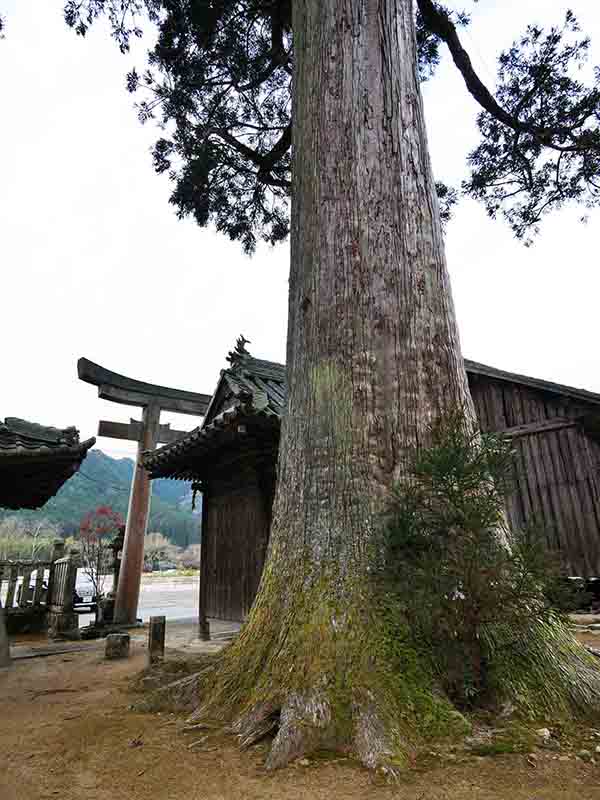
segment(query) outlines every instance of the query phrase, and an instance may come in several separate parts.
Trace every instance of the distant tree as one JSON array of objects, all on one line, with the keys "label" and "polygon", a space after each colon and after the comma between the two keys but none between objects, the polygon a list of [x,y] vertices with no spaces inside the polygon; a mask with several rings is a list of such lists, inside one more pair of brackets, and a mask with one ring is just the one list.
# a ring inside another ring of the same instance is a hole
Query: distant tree
[{"label": "distant tree", "polygon": [[198,569],[200,565],[201,544],[192,544],[185,549],[181,555],[180,559],[183,566],[189,569]]},{"label": "distant tree", "polygon": [[0,560],[24,558],[30,559],[41,558],[49,558],[51,553],[54,540],[62,536],[62,529],[60,525],[43,518],[30,519],[26,517],[22,518],[14,514],[0,521]]},{"label": "distant tree", "polygon": [[[472,98],[480,105],[481,145],[470,155],[471,175],[464,189],[484,201],[490,214],[504,213],[518,236],[527,237],[547,210],[570,201],[598,205],[600,137],[598,70],[588,87],[578,71],[589,45],[570,13],[563,28],[531,28],[501,57],[495,98],[477,75],[458,35],[469,18],[428,0],[118,0],[71,0],[65,7],[66,21],[83,36],[96,16],[107,15],[120,48],[127,51],[131,36],[140,36],[142,11],[158,31],[146,71],[128,75],[128,89],[147,92],[139,106],[141,119],[158,118],[162,132],[154,150],[155,168],[173,178],[172,202],[181,216],[191,214],[201,226],[211,221],[250,252],[259,238],[276,243],[292,233],[287,354],[289,408],[282,427],[276,494],[268,555],[257,598],[239,638],[219,656],[217,667],[176,685],[177,701],[232,720],[243,745],[276,731],[267,762],[273,768],[319,748],[353,751],[368,767],[393,770],[406,761],[410,745],[432,713],[449,726],[456,716],[446,714],[435,685],[391,633],[373,577],[381,567],[384,513],[393,484],[409,479],[414,450],[428,446],[432,424],[456,408],[464,409],[465,428],[472,432],[477,425],[467,383],[445,259],[440,210],[428,152],[419,81],[435,71],[445,42]],[[533,626],[518,646],[521,671],[545,681],[536,668],[538,655],[558,640],[562,667],[554,672],[561,711],[580,711],[583,686],[588,711],[600,709],[600,673],[565,630]],[[503,694],[518,704],[518,684],[506,682]]]},{"label": "distant tree", "polygon": [[100,506],[95,510],[85,515],[80,524],[79,531],[79,538],[83,568],[93,586],[95,599],[98,604],[95,620],[99,621],[99,602],[104,594],[104,586],[106,574],[110,571],[112,556],[110,545],[124,523],[122,516],[108,506]]},{"label": "distant tree", "polygon": [[154,532],[146,535],[144,546],[144,561],[154,569],[158,569],[159,563],[166,560],[173,561],[177,560],[182,549],[175,545],[165,536],[159,532]]}]

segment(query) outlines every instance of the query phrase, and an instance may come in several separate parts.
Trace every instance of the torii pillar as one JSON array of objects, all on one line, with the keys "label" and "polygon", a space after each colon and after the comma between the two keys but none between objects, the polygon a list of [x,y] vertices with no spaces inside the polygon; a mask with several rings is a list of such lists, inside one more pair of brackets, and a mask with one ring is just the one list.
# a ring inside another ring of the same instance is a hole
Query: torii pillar
[{"label": "torii pillar", "polygon": [[130,420],[129,424],[99,421],[98,435],[115,438],[138,441],[137,454],[130,495],[122,557],[114,611],[114,621],[118,624],[134,624],[136,620],[143,564],[144,544],[148,521],[151,495],[151,482],[142,462],[143,452],[155,449],[158,443],[168,443],[184,435],[183,431],[172,431],[169,425],[160,425],[160,414],[163,410],[203,417],[212,397],[208,395],[159,386],[129,378],[106,369],[84,358],[80,358],[77,365],[79,378],[98,387],[98,397],[119,403],[143,408],[141,421]]}]

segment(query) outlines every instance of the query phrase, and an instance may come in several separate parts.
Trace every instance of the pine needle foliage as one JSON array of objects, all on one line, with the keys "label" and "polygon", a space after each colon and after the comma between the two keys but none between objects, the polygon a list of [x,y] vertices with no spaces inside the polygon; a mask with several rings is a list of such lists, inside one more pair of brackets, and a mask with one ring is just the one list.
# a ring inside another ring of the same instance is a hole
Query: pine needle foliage
[{"label": "pine needle foliage", "polygon": [[[133,39],[151,36],[146,67],[129,71],[126,87],[140,98],[137,107],[141,121],[156,121],[161,131],[152,153],[156,172],[168,174],[174,187],[170,200],[180,217],[191,215],[201,227],[211,223],[250,253],[260,239],[274,244],[286,238],[289,232],[288,207],[292,178],[291,135],[293,51],[292,0],[64,0],[64,21],[83,37],[98,18],[105,17],[120,51],[127,53]],[[499,57],[495,93],[485,87],[461,41],[460,31],[471,22],[469,14],[430,0],[415,0],[416,67],[422,81],[436,74],[446,45],[472,99],[482,109],[477,119],[481,142],[468,156],[470,175],[462,184],[462,192],[482,202],[490,216],[503,215],[517,237],[529,243],[544,215],[553,209],[576,203],[587,209],[600,204],[600,70],[586,65],[591,43],[569,10],[562,25],[545,29],[533,24]],[[437,181],[443,220],[447,220],[458,197],[457,190]]]},{"label": "pine needle foliage", "polygon": [[499,675],[505,675],[512,689],[507,694],[525,696],[523,683],[534,686],[524,670],[516,679],[505,667],[522,652],[527,661],[532,657],[525,646],[534,625],[540,634],[538,651],[547,654],[557,635],[562,643],[557,650],[575,654],[579,645],[570,640],[555,604],[561,579],[555,562],[545,549],[543,533],[536,529],[509,531],[505,515],[505,498],[512,485],[514,455],[509,442],[500,436],[470,431],[461,411],[448,417],[431,430],[431,445],[416,454],[409,478],[394,488],[387,523],[387,585],[395,598],[397,614],[405,619],[420,650],[430,654],[438,680],[453,701],[461,708],[491,704],[507,693]]}]

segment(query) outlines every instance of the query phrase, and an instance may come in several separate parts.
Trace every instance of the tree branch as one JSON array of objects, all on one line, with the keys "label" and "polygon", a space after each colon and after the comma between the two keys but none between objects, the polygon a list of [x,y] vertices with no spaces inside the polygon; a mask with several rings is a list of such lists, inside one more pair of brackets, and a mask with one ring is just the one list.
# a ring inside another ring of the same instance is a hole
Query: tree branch
[{"label": "tree branch", "polygon": [[[499,121],[515,131],[531,135],[544,145],[561,152],[571,152],[595,150],[600,152],[600,144],[594,142],[585,132],[579,137],[573,136],[573,127],[542,128],[520,120],[501,107],[493,96],[477,75],[468,54],[461,44],[456,28],[446,13],[431,0],[417,0],[417,5],[425,23],[429,29],[447,44],[455,64],[462,76],[469,92],[481,107]],[[576,144],[566,147],[555,145],[550,138],[556,137],[569,137]]]},{"label": "tree branch", "polygon": [[270,151],[266,154],[262,155],[252,148],[240,141],[225,129],[214,129],[213,132],[226,143],[258,167],[257,179],[264,184],[289,189],[291,185],[289,181],[272,176],[271,172],[281,158],[291,146],[291,125],[287,125],[281,136]]}]

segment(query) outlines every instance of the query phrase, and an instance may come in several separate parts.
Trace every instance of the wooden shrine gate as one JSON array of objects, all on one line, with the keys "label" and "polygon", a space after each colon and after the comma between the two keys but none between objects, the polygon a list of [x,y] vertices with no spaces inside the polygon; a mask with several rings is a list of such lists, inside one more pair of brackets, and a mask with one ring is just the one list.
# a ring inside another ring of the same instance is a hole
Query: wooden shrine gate
[{"label": "wooden shrine gate", "polygon": [[115,604],[114,621],[121,624],[132,624],[136,621],[143,561],[144,540],[148,521],[151,493],[150,479],[142,463],[143,452],[154,450],[159,443],[168,444],[186,433],[172,430],[169,425],[160,425],[160,414],[162,410],[202,417],[205,413],[211,399],[209,395],[164,387],[129,378],[104,368],[84,358],[80,358],[77,365],[79,378],[98,387],[98,397],[125,405],[142,407],[142,421],[130,420],[129,424],[99,421],[98,435],[138,442],[136,464],[132,483],[126,525],[125,537]]}]

